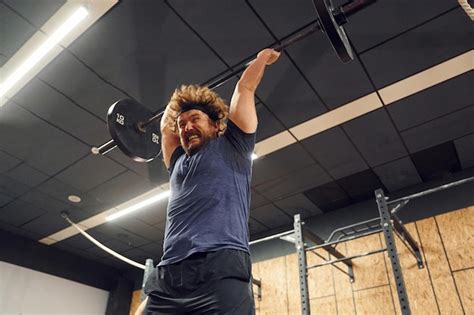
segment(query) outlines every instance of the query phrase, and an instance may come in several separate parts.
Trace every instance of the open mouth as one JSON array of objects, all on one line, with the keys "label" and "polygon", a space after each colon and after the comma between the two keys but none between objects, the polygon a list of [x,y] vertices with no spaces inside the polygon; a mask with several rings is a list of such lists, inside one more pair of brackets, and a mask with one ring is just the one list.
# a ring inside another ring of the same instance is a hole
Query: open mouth
[{"label": "open mouth", "polygon": [[194,141],[195,139],[196,141],[200,138],[199,137],[198,135],[192,135],[188,137],[187,138],[187,142],[190,143]]}]

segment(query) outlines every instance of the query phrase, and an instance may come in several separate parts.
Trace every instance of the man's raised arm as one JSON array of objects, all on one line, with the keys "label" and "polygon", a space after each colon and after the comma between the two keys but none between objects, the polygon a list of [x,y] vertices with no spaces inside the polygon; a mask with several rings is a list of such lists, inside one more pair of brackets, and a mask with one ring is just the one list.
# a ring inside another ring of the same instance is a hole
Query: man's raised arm
[{"label": "man's raised arm", "polygon": [[256,131],[258,122],[255,105],[255,92],[264,74],[265,67],[275,62],[279,57],[280,53],[268,48],[261,51],[255,60],[253,60],[243,73],[235,88],[231,101],[229,115],[229,119],[243,131],[246,133],[253,133]]},{"label": "man's raised arm", "polygon": [[169,169],[171,157],[176,148],[180,145],[180,141],[179,137],[177,133],[173,132],[171,128],[172,120],[169,114],[169,108],[167,107],[162,117],[160,126],[161,130],[161,140],[163,160],[167,169],[168,167]]}]

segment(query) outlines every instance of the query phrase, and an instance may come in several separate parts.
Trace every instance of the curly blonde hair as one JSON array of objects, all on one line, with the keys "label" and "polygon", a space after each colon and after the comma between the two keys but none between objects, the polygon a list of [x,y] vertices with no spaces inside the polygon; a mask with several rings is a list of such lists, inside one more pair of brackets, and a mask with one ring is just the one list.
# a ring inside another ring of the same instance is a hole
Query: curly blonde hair
[{"label": "curly blonde hair", "polygon": [[211,115],[212,116],[217,118],[216,122],[218,123],[218,131],[219,135],[223,134],[227,126],[226,124],[229,112],[229,106],[225,104],[225,101],[216,93],[208,88],[208,87],[196,85],[182,85],[175,90],[168,104],[168,111],[170,118],[168,122],[170,129],[177,133],[177,120],[183,109],[186,105],[193,104],[198,104],[207,107]]}]

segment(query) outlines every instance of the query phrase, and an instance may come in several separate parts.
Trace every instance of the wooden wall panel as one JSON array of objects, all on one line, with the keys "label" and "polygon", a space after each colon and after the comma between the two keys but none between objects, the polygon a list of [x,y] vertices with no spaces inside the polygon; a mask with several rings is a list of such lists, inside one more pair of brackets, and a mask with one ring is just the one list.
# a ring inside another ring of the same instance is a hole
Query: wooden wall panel
[{"label": "wooden wall panel", "polygon": [[[337,314],[340,315],[351,314],[355,314],[354,297],[353,299],[352,285],[347,275],[337,269],[333,268],[333,273],[335,288],[335,294],[337,302]],[[342,254],[347,255],[347,247],[345,243],[342,243],[336,247]],[[342,263],[337,263],[336,266],[347,272],[347,266]]]},{"label": "wooden wall panel", "polygon": [[311,314],[319,315],[320,314],[322,315],[337,314],[336,301],[335,296],[333,295],[331,296],[312,299],[310,301],[310,306]]},{"label": "wooden wall panel", "polygon": [[[354,290],[359,290],[384,285],[388,285],[387,271],[385,266],[384,257],[385,253],[380,253],[353,260],[353,265],[355,281],[353,285]],[[379,249],[383,247],[379,234],[376,234],[348,242],[347,243],[347,247],[348,255],[354,255]]]},{"label": "wooden wall panel", "polygon": [[[409,300],[410,308],[413,314],[437,314],[439,313],[427,268],[419,269],[415,258],[397,236],[396,238],[396,244],[405,283]],[[388,274],[390,279],[391,290],[393,297],[397,314],[400,314],[400,306],[398,301],[398,297],[389,258],[385,254],[386,263],[389,270]],[[405,226],[417,243],[420,244],[416,227],[415,228],[414,222]]]},{"label": "wooden wall panel", "polygon": [[393,303],[390,291],[389,285],[385,285],[377,287],[354,292],[355,296],[355,300],[356,310],[357,314],[395,314]]},{"label": "wooden wall panel", "polygon": [[465,314],[474,314],[474,290],[473,286],[474,276],[474,269],[465,269],[467,270],[458,271],[453,273],[455,280],[460,296]]},{"label": "wooden wall panel", "polygon": [[134,315],[136,310],[140,304],[141,303],[140,299],[141,295],[141,290],[136,290],[132,292],[132,297],[130,309],[130,315]]},{"label": "wooden wall panel", "polygon": [[447,314],[451,315],[456,314],[462,314],[462,309],[460,301],[457,295],[455,286],[444,250],[434,218],[430,218],[415,222],[419,232],[420,242],[426,258],[426,265],[428,266],[436,298],[441,314]]},{"label": "wooden wall panel", "polygon": [[259,262],[259,277],[262,282],[262,300],[259,305],[260,310],[260,314],[288,314],[288,309],[287,280],[286,271],[287,269],[285,256]]},{"label": "wooden wall panel", "polygon": [[[334,286],[332,274],[332,266],[328,265],[328,266],[319,267],[308,270],[308,285],[309,295],[310,299],[314,298],[325,297],[330,295],[334,295]],[[315,254],[311,252],[307,252],[307,264],[308,266],[324,262],[325,260],[319,257]],[[315,250],[315,252],[329,260],[329,256],[328,252],[322,249]]]},{"label": "wooden wall panel", "polygon": [[474,267],[474,206],[463,210],[464,211],[456,211],[437,216],[436,219],[443,242],[452,271]]}]

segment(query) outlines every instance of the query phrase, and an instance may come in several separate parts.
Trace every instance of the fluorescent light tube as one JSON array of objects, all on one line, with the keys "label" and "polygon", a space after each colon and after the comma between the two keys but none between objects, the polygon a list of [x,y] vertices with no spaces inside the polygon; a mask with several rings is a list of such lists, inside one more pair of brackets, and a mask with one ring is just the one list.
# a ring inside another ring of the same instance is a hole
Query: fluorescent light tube
[{"label": "fluorescent light tube", "polygon": [[170,191],[165,191],[154,196],[122,210],[111,215],[106,217],[106,220],[109,221],[113,220],[138,210],[151,204],[166,198],[170,195]]},{"label": "fluorescent light tube", "polygon": [[73,14],[65,23],[64,23],[50,36],[47,39],[40,47],[33,52],[31,56],[14,71],[0,86],[0,97],[2,97],[20,80],[54,47],[84,19],[88,14],[87,9],[81,6]]}]

